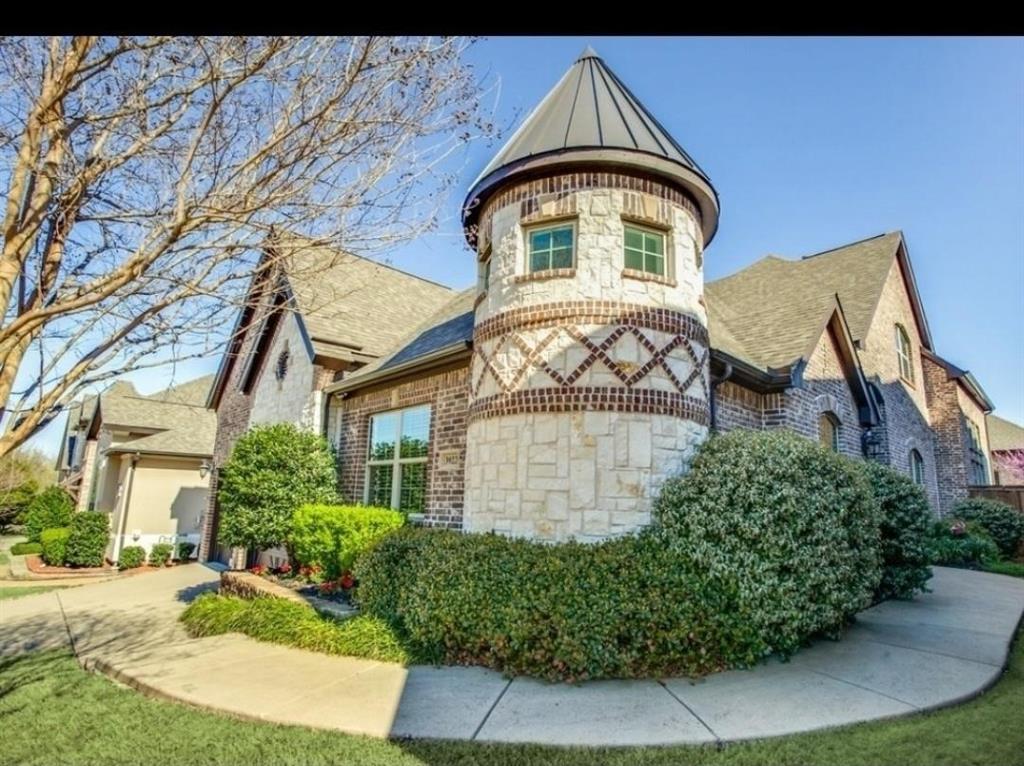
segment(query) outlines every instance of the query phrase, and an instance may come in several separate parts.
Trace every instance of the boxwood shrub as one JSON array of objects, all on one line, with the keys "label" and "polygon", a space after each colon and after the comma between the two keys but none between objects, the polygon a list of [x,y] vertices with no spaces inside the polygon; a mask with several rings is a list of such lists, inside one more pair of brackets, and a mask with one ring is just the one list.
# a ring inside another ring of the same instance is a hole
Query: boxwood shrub
[{"label": "boxwood shrub", "polygon": [[43,561],[51,566],[63,566],[65,562],[67,543],[71,530],[67,527],[44,529],[40,534],[41,553]]},{"label": "boxwood shrub", "polygon": [[394,624],[418,656],[434,662],[483,665],[512,674],[524,674],[553,680],[670,675],[698,675],[729,667],[753,664],[768,648],[751,628],[751,620],[738,599],[735,577],[698,572],[677,556],[654,532],[595,544],[569,543],[553,545],[498,536],[412,528],[389,535],[356,562],[357,600],[364,612]]},{"label": "boxwood shrub", "polygon": [[353,506],[309,504],[301,507],[294,513],[290,538],[291,548],[297,562],[303,566],[319,566],[327,579],[337,579],[345,570],[350,570],[356,557],[386,535],[402,526],[406,517],[396,510],[366,506]]},{"label": "boxwood shrub", "polygon": [[20,542],[13,545],[10,550],[12,555],[17,555],[40,554],[42,551],[41,543],[27,542]]},{"label": "boxwood shrub", "polygon": [[974,569],[981,569],[999,560],[999,549],[985,530],[976,522],[966,522],[957,519],[935,522],[932,529],[931,552],[933,563],[945,566]]},{"label": "boxwood shrub", "polygon": [[118,568],[123,570],[141,567],[146,559],[146,553],[144,548],[140,546],[125,546],[120,552],[118,559]]},{"label": "boxwood shrub", "polygon": [[974,521],[985,530],[1004,556],[1011,557],[1015,555],[1024,537],[1024,514],[1004,503],[994,500],[979,498],[970,498],[957,502],[952,509],[952,514],[955,518]]},{"label": "boxwood shrub", "polygon": [[864,461],[861,465],[868,479],[881,514],[880,526],[882,559],[882,577],[876,593],[876,600],[892,598],[910,599],[917,593],[927,591],[926,584],[932,575],[931,563],[930,536],[934,518],[923,488],[908,477],[888,467],[872,461]]},{"label": "boxwood shrub", "polygon": [[654,505],[655,520],[679,555],[690,559],[699,571],[738,578],[740,608],[749,615],[755,632],[771,651],[789,655],[816,632],[836,633],[853,614],[869,605],[881,580],[879,509],[864,473],[853,462],[787,430],[760,432],[738,430],[710,438],[699,450],[686,477],[667,481]]},{"label": "boxwood shrub", "polygon": [[191,558],[196,548],[196,544],[186,541],[181,541],[176,544],[176,551],[175,551],[177,559],[183,562],[188,562]]},{"label": "boxwood shrub", "polygon": [[45,529],[66,527],[70,525],[74,507],[70,495],[62,488],[55,486],[50,486],[34,497],[28,507],[24,515],[24,527],[29,542],[41,542],[41,533]]},{"label": "boxwood shrub", "polygon": [[173,549],[172,543],[156,543],[151,547],[149,557],[149,564],[159,567],[165,566],[170,560]]},{"label": "boxwood shrub", "polygon": [[70,526],[70,533],[67,543],[66,562],[69,566],[98,567],[103,565],[106,548],[109,540],[109,521],[106,514],[95,512],[81,512],[73,515]]}]

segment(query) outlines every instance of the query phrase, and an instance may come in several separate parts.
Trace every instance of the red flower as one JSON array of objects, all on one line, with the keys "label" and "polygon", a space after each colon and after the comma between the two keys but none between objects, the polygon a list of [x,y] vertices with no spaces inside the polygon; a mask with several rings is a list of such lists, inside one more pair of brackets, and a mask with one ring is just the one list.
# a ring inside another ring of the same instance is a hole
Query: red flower
[{"label": "red flower", "polygon": [[354,578],[351,572],[347,571],[342,574],[342,575],[338,582],[341,587],[346,590],[350,589],[354,586],[355,582]]},{"label": "red flower", "polygon": [[263,575],[266,571],[266,565],[258,564],[251,567],[249,571],[253,574],[258,575]]}]

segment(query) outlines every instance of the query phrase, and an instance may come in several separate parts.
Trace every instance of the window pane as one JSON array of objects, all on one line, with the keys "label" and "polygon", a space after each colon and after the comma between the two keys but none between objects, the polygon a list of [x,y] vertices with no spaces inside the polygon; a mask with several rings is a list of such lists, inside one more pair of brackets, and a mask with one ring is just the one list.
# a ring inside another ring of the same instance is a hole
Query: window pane
[{"label": "window pane", "polygon": [[573,231],[571,227],[558,228],[551,232],[552,244],[552,248],[572,248],[572,243]]},{"label": "window pane", "polygon": [[643,233],[636,229],[625,227],[625,247],[630,249],[641,250],[643,249]]},{"label": "window pane", "polygon": [[649,253],[661,255],[665,252],[663,247],[664,237],[660,235],[645,233],[645,250]]},{"label": "window pane", "polygon": [[550,251],[532,252],[530,262],[530,271],[542,271],[550,268]]},{"label": "window pane", "polygon": [[551,267],[554,268],[572,268],[572,252],[571,248],[563,248],[561,249],[557,249],[552,252]]},{"label": "window pane", "polygon": [[646,270],[653,274],[664,276],[664,258],[660,256],[655,256],[648,254],[646,260]]},{"label": "window pane", "polygon": [[531,253],[540,250],[548,250],[551,246],[551,232],[549,231],[531,233]]},{"label": "window pane", "polygon": [[625,253],[625,267],[629,269],[639,270],[643,270],[644,262],[643,253],[640,251],[626,248]]},{"label": "window pane", "polygon": [[425,509],[426,469],[426,463],[413,463],[401,465],[401,483],[399,508],[406,513],[422,513]]},{"label": "window pane", "polygon": [[407,410],[402,413],[402,427],[400,453],[400,457],[404,458],[421,457],[427,456],[430,424],[430,407],[418,407],[413,409]]},{"label": "window pane", "polygon": [[384,460],[393,458],[398,426],[398,413],[385,413],[371,417],[371,441],[370,460]]},{"label": "window pane", "polygon": [[392,482],[394,465],[375,465],[369,467],[369,481],[368,504],[383,507],[391,507]]}]

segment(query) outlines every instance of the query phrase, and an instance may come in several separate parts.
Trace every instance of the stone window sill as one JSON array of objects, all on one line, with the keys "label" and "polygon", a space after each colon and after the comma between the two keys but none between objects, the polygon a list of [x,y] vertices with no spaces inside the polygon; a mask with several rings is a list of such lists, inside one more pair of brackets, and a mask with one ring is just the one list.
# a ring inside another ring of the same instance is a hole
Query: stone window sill
[{"label": "stone window sill", "polygon": [[576,268],[559,268],[557,269],[547,269],[526,274],[522,274],[514,276],[514,283],[518,284],[536,281],[541,281],[550,279],[575,277],[576,273]]},{"label": "stone window sill", "polygon": [[652,282],[665,285],[671,287],[677,287],[677,281],[669,277],[654,274],[640,270],[630,269],[623,269],[622,274],[623,278]]}]

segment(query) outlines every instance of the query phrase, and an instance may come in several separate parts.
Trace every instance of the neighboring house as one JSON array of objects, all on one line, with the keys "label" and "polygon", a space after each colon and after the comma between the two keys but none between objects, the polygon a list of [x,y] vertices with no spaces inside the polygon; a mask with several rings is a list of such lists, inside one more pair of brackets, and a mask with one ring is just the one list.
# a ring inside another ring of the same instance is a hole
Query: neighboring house
[{"label": "neighboring house", "polygon": [[218,471],[229,456],[234,443],[254,424],[288,422],[319,433],[326,425],[326,385],[375,360],[401,336],[451,297],[451,289],[368,259],[322,247],[293,236],[269,244],[211,388],[206,406],[215,411],[216,426],[210,505],[203,537],[202,557],[227,559],[228,551],[213,549],[217,534],[216,488]]},{"label": "neighboring house", "polygon": [[110,514],[112,534],[108,557],[115,562],[124,545],[140,545],[148,551],[156,542],[192,542],[198,545],[208,498],[209,476],[217,418],[205,406],[213,376],[205,376],[144,397],[130,383],[118,382],[101,395],[87,398],[71,407],[57,463],[61,481],[75,497],[76,511],[93,510]]},{"label": "neighboring house", "polygon": [[350,367],[321,390],[328,398],[323,429],[338,449],[340,493],[348,500],[402,508],[430,525],[552,539],[600,539],[649,524],[651,503],[664,479],[681,472],[697,447],[714,430],[788,427],[843,454],[886,462],[921,484],[940,513],[982,476],[976,453],[988,451],[984,415],[993,408],[973,377],[936,355],[902,233],[884,234],[796,261],[770,256],[729,277],[705,284],[702,264],[718,223],[718,196],[704,172],[592,51],[586,51],[475,180],[462,210],[466,236],[477,255],[478,283],[470,291],[437,294],[438,303],[392,337],[387,296],[355,291],[334,307],[359,306],[379,339],[372,361]]},{"label": "neighboring house", "polygon": [[1005,419],[990,414],[986,419],[986,423],[994,485],[1024,485],[1024,427]]}]

